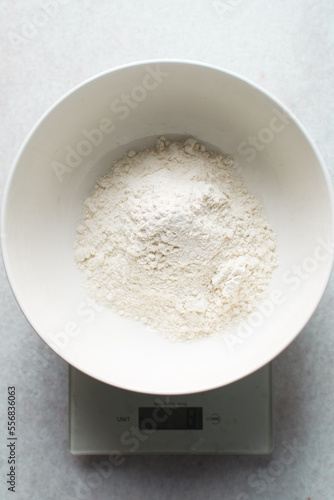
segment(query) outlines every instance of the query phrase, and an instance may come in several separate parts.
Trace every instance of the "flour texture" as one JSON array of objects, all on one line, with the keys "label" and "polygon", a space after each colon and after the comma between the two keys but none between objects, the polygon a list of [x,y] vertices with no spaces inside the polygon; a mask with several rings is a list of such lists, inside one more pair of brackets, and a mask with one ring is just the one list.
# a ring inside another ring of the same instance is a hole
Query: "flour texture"
[{"label": "flour texture", "polygon": [[252,311],[263,298],[268,288],[273,270],[277,265],[275,234],[255,197],[248,193],[241,177],[233,170],[231,156],[208,152],[205,147],[191,138],[182,143],[167,140],[161,136],[154,148],[139,152],[131,151],[113,166],[107,175],[99,179],[92,195],[84,201],[83,219],[77,229],[75,248],[75,258],[84,275],[85,286],[93,298],[109,306],[120,314],[141,321],[173,340],[193,340],[213,333],[222,332]]}]

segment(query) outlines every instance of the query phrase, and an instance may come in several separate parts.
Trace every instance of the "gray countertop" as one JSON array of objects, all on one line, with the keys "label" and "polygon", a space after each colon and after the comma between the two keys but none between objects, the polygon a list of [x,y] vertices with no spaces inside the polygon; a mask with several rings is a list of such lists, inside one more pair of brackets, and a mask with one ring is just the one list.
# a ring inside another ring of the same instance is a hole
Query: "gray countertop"
[{"label": "gray countertop", "polygon": [[[71,88],[97,73],[125,63],[154,58],[175,58],[195,60],[217,65],[239,73],[271,92],[288,106],[306,127],[317,144],[333,177],[334,83],[334,4],[329,0],[277,0],[168,0],[122,0],[30,0],[1,0],[0,5],[1,56],[0,60],[1,98],[0,140],[2,156],[0,174],[1,195],[11,165],[23,140],[37,120],[55,101]],[[68,365],[51,351],[31,328],[16,303],[1,264],[0,274],[1,374],[0,408],[2,436],[0,454],[0,498],[33,499],[157,499],[300,500],[332,500],[334,488],[334,365],[331,358],[334,348],[334,284],[331,280],[317,310],[298,338],[274,362],[274,425],[275,447],[270,456],[131,456],[104,476],[96,472],[106,458],[72,456],[68,450]],[[7,491],[7,386],[15,386],[17,394],[18,475],[15,494]],[[290,460],[283,459],[287,447]]]}]

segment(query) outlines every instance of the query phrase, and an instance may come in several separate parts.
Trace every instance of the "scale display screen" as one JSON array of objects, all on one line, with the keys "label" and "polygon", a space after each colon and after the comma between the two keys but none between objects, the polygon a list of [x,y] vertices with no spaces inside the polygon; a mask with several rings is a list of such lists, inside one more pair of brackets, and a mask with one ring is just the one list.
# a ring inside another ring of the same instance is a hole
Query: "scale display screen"
[{"label": "scale display screen", "polygon": [[144,430],[152,429],[159,430],[203,430],[203,407],[139,407],[139,429]]}]

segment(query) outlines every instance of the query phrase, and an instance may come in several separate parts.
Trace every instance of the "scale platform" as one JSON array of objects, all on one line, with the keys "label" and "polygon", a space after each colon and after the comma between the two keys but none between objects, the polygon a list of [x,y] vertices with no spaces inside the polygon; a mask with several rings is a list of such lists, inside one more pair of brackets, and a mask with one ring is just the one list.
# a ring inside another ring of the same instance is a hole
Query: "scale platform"
[{"label": "scale platform", "polygon": [[216,389],[194,394],[171,396],[145,394],[128,391],[111,386],[90,377],[69,365],[69,448],[71,453],[76,455],[143,454],[270,454],[273,448],[272,399],[272,368],[271,363],[252,374],[232,384]]}]

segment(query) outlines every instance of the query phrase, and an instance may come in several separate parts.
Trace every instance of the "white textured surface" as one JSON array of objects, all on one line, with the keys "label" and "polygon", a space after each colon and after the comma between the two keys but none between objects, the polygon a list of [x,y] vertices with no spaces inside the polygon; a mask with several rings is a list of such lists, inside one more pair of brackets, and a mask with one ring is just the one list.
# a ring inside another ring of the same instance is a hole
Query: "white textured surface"
[{"label": "white textured surface", "polygon": [[[24,138],[41,114],[69,89],[96,73],[124,63],[150,58],[185,58],[216,64],[246,76],[274,94],[288,106],[309,130],[333,175],[334,152],[332,139],[334,106],[332,92],[334,81],[332,58],[334,46],[334,4],[329,0],[315,1],[215,0],[148,0],[141,2],[133,0],[61,0],[51,16],[42,17],[40,5],[55,4],[56,0],[24,1],[1,0],[0,4],[1,50],[0,66],[1,84],[0,148],[2,155],[0,174],[1,194],[11,164]],[[99,477],[93,464],[104,461],[101,457],[72,457],[67,450],[67,365],[47,348],[25,320],[12,295],[2,267],[0,291],[1,295],[0,409],[1,435],[0,498],[32,499],[83,498],[119,500],[157,498],[161,500],[187,499],[284,500],[331,500],[334,488],[333,380],[334,318],[333,309],[334,289],[331,281],[316,313],[298,338],[274,363],[274,393],[275,451],[269,457],[129,457],[106,478]],[[6,427],[6,393],[8,385],[16,385],[18,393],[18,470],[17,493],[13,495],[6,492]],[[282,453],[286,446],[295,446],[295,450],[287,465]]]},{"label": "white textured surface", "polygon": [[[273,270],[278,264],[275,251],[276,237],[256,198],[245,191],[245,183],[232,171],[225,168],[231,159],[200,150],[201,145],[191,138],[182,144],[159,139],[155,147],[122,160],[114,165],[112,171],[100,180],[92,196],[85,200],[82,222],[77,229],[75,257],[78,265],[85,277],[87,289],[96,300],[109,305],[129,317],[136,317],[170,339],[199,339],[230,326],[236,318],[245,317],[260,301],[271,280]],[[249,228],[257,236],[250,242],[244,237]],[[198,222],[198,212],[202,216]],[[111,247],[110,241],[117,243]]]}]

